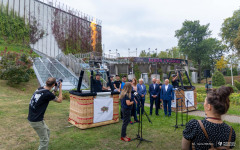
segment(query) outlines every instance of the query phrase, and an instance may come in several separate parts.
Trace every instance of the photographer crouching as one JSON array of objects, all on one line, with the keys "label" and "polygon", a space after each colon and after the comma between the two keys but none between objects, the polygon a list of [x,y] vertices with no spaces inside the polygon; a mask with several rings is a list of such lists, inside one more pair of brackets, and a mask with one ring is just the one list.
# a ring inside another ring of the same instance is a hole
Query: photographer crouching
[{"label": "photographer crouching", "polygon": [[[44,119],[44,115],[50,101],[52,101],[60,103],[62,102],[62,80],[59,80],[57,83],[55,78],[50,77],[46,82],[46,86],[38,88],[33,94],[33,95],[31,98],[29,106],[29,111],[28,118],[29,122],[32,127],[36,132],[38,135],[40,139],[40,144],[38,150],[47,150],[48,148],[49,141],[50,135],[50,131],[47,125],[45,124]],[[54,96],[54,92],[56,92],[59,87],[59,97]],[[50,90],[55,87],[54,91],[52,93]]]}]

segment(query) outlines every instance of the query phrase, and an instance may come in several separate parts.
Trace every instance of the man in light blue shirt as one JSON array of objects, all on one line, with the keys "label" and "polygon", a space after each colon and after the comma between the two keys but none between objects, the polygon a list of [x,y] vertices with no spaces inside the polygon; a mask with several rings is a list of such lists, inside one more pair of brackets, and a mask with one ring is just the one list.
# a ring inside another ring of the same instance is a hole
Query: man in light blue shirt
[{"label": "man in light blue shirt", "polygon": [[122,90],[125,84],[127,79],[126,75],[125,74],[122,78],[121,89]]}]

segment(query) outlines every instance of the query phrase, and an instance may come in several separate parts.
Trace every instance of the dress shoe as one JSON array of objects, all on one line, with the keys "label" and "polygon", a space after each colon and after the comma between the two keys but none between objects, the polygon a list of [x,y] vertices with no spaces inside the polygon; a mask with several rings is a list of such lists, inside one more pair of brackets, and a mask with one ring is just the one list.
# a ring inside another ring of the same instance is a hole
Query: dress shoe
[{"label": "dress shoe", "polygon": [[128,137],[126,141],[122,136],[121,139],[121,140],[127,142],[131,141],[130,137],[129,139]]}]

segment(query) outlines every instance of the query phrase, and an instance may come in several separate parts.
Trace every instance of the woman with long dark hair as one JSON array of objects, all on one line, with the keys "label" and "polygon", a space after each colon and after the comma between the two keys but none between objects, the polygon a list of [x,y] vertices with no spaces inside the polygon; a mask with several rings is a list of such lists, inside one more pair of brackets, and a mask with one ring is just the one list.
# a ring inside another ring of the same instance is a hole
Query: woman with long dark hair
[{"label": "woman with long dark hair", "polygon": [[234,130],[228,125],[222,121],[221,116],[225,114],[228,110],[230,105],[229,95],[234,91],[231,87],[227,87],[223,86],[216,90],[217,89],[215,89],[209,92],[205,100],[204,107],[205,113],[207,117],[203,120],[196,120],[194,119],[189,121],[186,126],[185,130],[183,131],[182,148],[184,150],[194,149],[199,150],[207,149],[206,150],[210,149],[212,150],[216,148],[219,149],[231,149],[234,147],[235,143],[236,135]]},{"label": "woman with long dark hair", "polygon": [[132,106],[134,102],[132,101],[131,100],[131,96],[132,86],[130,82],[126,82],[124,87],[122,91],[121,92],[120,96],[121,104],[121,110],[123,117],[123,121],[121,133],[121,140],[128,142],[131,140],[130,138],[126,136],[126,133],[127,127],[130,121],[131,113]]},{"label": "woman with long dark hair", "polygon": [[[131,112],[131,116],[135,117],[134,118],[134,123],[139,122],[137,116],[137,109],[136,111],[137,102],[134,97],[133,92],[136,92],[137,90],[137,82],[136,78],[133,78],[131,82],[132,86],[132,92],[133,90],[131,97],[131,101],[133,101],[134,102],[132,108]],[[130,119],[130,124],[134,124],[133,123]]]}]

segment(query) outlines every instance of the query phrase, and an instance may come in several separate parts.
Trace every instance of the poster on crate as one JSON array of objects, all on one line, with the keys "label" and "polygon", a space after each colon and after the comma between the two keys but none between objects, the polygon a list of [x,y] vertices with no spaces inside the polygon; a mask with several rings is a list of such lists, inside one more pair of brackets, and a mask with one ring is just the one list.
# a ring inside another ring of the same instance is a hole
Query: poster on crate
[{"label": "poster on crate", "polygon": [[93,123],[103,122],[105,121],[112,120],[113,118],[113,97],[112,99],[109,95],[108,97],[96,96],[96,98],[94,100],[94,114]]},{"label": "poster on crate", "polygon": [[[186,106],[190,107],[194,106],[194,91],[185,91],[185,106],[188,107]],[[189,100],[188,104],[187,101],[187,100]]]},{"label": "poster on crate", "polygon": [[176,108],[176,94],[174,94],[174,99],[171,103],[171,107],[174,108]]}]

